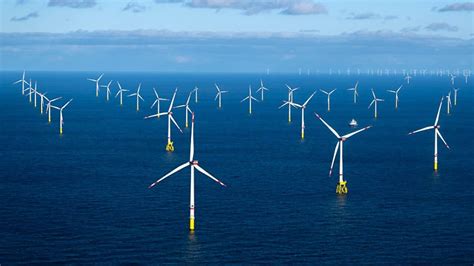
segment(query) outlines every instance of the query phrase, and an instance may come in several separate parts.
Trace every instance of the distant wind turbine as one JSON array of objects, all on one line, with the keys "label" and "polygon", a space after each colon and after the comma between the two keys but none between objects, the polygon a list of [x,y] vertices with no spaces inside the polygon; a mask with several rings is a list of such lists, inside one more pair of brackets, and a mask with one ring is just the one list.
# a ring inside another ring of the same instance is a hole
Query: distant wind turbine
[{"label": "distant wind turbine", "polygon": [[349,88],[348,90],[350,91],[354,91],[353,94],[353,102],[354,104],[357,103],[358,89],[358,85],[359,81],[358,80],[353,88]]},{"label": "distant wind turbine", "polygon": [[389,92],[395,94],[395,109],[398,109],[399,97],[399,92],[403,86],[402,84],[397,90],[386,90]]},{"label": "distant wind turbine", "polygon": [[268,91],[268,87],[267,89],[263,84],[263,82],[264,81],[260,80],[260,86],[258,90],[255,92],[258,92],[256,93],[261,92],[261,100],[263,103],[264,99],[264,91]]},{"label": "distant wind turbine", "polygon": [[327,95],[327,111],[330,111],[330,98],[331,94],[335,92],[337,90],[335,89],[331,90],[333,91],[328,92],[324,90],[320,89],[320,91]]},{"label": "distant wind turbine", "polygon": [[251,90],[251,86],[249,84],[249,95],[242,100],[241,99],[241,103],[247,100],[249,101],[249,114],[252,114],[252,101],[254,101],[258,102],[258,100],[252,96]]},{"label": "distant wind turbine", "polygon": [[379,99],[377,98],[373,89],[371,89],[372,94],[373,96],[373,100],[370,104],[368,108],[370,108],[373,104],[374,106],[374,118],[377,118],[378,116],[377,110],[378,104],[376,103],[385,101],[383,99]]}]

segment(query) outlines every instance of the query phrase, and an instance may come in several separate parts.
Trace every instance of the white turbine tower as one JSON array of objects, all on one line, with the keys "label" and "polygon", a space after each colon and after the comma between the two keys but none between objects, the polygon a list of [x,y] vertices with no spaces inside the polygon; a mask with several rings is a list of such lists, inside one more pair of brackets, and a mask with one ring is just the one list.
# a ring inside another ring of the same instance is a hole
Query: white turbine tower
[{"label": "white turbine tower", "polygon": [[144,101],[143,97],[140,95],[141,83],[139,83],[139,85],[137,89],[137,92],[129,95],[127,96],[130,97],[136,96],[136,110],[138,113],[139,109],[139,106],[140,100]]},{"label": "white turbine tower", "polygon": [[309,96],[309,97],[302,105],[291,102],[288,103],[297,108],[301,108],[301,138],[304,139],[305,129],[305,119],[304,121],[305,114],[305,110],[307,106],[307,105],[314,95],[315,95],[316,91]]},{"label": "white turbine tower", "polygon": [[177,90],[176,88],[173,95],[173,96],[171,100],[169,108],[167,112],[160,113],[152,115],[145,117],[145,119],[156,117],[163,115],[167,115],[168,117],[168,131],[167,140],[166,151],[170,152],[174,152],[174,148],[173,143],[171,139],[171,123],[173,123],[178,129],[182,134],[182,131],[173,117],[172,114],[173,105]]},{"label": "white turbine tower", "polygon": [[195,231],[195,186],[194,177],[195,177],[194,173],[195,169],[219,184],[225,187],[226,185],[222,182],[209,173],[201,167],[199,165],[198,161],[194,159],[194,112],[192,115],[191,137],[190,144],[190,154],[189,161],[179,166],[173,170],[150,185],[149,188],[153,187],[168,177],[176,173],[189,166],[190,168],[190,214],[189,227],[190,231]]},{"label": "white turbine tower", "polygon": [[395,94],[395,109],[398,109],[399,97],[399,92],[403,86],[402,84],[397,90],[386,90],[389,92]]},{"label": "white turbine tower", "polygon": [[224,91],[220,90],[219,86],[216,84],[215,83],[216,90],[217,88],[217,93],[215,99],[216,101],[218,98],[218,105],[219,109],[221,108],[222,104],[222,95],[223,93],[227,93],[229,91]]},{"label": "white turbine tower", "polygon": [[109,101],[109,98],[111,93],[110,86],[112,82],[112,81],[111,79],[107,85],[101,85],[101,87],[106,88],[106,100]]},{"label": "white turbine tower", "polygon": [[123,92],[127,92],[130,90],[122,89],[122,88],[120,83],[118,82],[117,82],[119,89],[119,90],[116,95],[115,98],[117,98],[120,94],[120,106],[123,106]]},{"label": "white turbine tower", "polygon": [[263,84],[263,82],[264,81],[260,80],[260,86],[258,90],[255,92],[258,92],[256,93],[261,92],[261,100],[263,103],[264,99],[264,91],[268,91],[268,87],[267,89]]},{"label": "white turbine tower", "polygon": [[249,101],[249,114],[252,114],[252,100],[258,102],[258,100],[252,96],[251,90],[251,86],[249,84],[249,95],[243,99],[242,98],[241,103],[247,100]]},{"label": "white turbine tower", "polygon": [[337,90],[335,89],[331,90],[333,91],[328,92],[324,90],[320,89],[320,91],[327,95],[327,110],[329,113],[330,109],[330,98],[331,94],[335,92]]},{"label": "white turbine tower", "polygon": [[385,101],[383,99],[379,99],[377,98],[373,89],[371,89],[372,94],[373,96],[373,100],[368,107],[369,110],[371,106],[374,105],[374,118],[377,118],[378,116],[378,111],[377,113],[378,107],[377,109],[378,105],[378,104],[376,103]]},{"label": "white turbine tower", "polygon": [[33,88],[33,84],[31,79],[30,78],[29,87],[27,90],[30,92],[26,95],[29,96],[29,101],[31,104],[32,100],[32,95],[34,90]]},{"label": "white turbine tower", "polygon": [[350,91],[354,91],[353,94],[353,100],[354,104],[357,103],[358,89],[358,85],[359,81],[358,80],[353,88],[349,88],[348,90]]},{"label": "white turbine tower", "polygon": [[451,98],[451,90],[446,97],[447,101],[447,105],[446,103],[447,109],[447,113],[449,116],[450,112],[450,108],[452,107]]},{"label": "white turbine tower", "polygon": [[457,104],[457,92],[461,89],[457,88],[452,89],[454,90],[454,106],[458,105]]},{"label": "white turbine tower", "polygon": [[188,113],[193,113],[189,106],[190,101],[192,94],[194,91],[194,90],[189,93],[186,103],[184,105],[180,105],[173,108],[185,108],[185,126],[187,129],[188,125]]},{"label": "white turbine tower", "polygon": [[160,116],[160,101],[169,101],[169,99],[161,98],[160,99],[159,95],[155,89],[154,87],[153,89],[154,93],[156,97],[156,99],[153,103],[150,108],[153,108],[156,104],[157,108],[157,118],[161,117]]},{"label": "white turbine tower", "polygon": [[101,74],[97,79],[93,79],[89,78],[87,80],[94,82],[95,82],[96,86],[96,97],[98,97],[99,91],[99,86],[100,88],[99,84],[100,80],[103,76],[105,74]]},{"label": "white turbine tower", "polygon": [[438,136],[446,146],[449,150],[450,148],[442,136],[439,130],[440,128],[439,121],[440,113],[443,101],[443,97],[442,96],[439,106],[437,114],[435,120],[434,125],[425,127],[414,131],[409,133],[408,135],[414,134],[420,132],[432,129],[434,129],[434,170],[437,171],[438,169]]},{"label": "white turbine tower", "polygon": [[14,84],[16,84],[21,83],[22,87],[22,95],[24,95],[25,89],[25,84],[26,84],[30,85],[29,84],[25,79],[26,72],[24,71],[23,70],[22,78],[19,80],[13,83]]},{"label": "white turbine tower", "polygon": [[43,96],[48,102],[46,106],[46,111],[48,114],[48,123],[51,123],[51,113],[52,103],[60,99],[62,99],[62,97],[58,97],[51,100],[50,100],[45,96]]},{"label": "white turbine tower", "polygon": [[345,135],[341,136],[328,124],[317,114],[315,113],[316,117],[320,119],[323,124],[334,134],[338,141],[335,147],[334,153],[331,164],[329,175],[331,177],[335,160],[339,149],[339,156],[340,154],[339,163],[339,181],[336,187],[336,194],[345,194],[348,192],[347,185],[347,181],[344,181],[343,174],[343,144],[346,140],[355,135],[370,128],[371,126],[366,127]]},{"label": "white turbine tower", "polygon": [[69,104],[73,99],[70,100],[64,105],[60,108],[55,106],[51,106],[51,107],[56,109],[59,110],[60,114],[60,132],[61,136],[63,133],[63,126],[64,122],[63,117],[63,111]]}]

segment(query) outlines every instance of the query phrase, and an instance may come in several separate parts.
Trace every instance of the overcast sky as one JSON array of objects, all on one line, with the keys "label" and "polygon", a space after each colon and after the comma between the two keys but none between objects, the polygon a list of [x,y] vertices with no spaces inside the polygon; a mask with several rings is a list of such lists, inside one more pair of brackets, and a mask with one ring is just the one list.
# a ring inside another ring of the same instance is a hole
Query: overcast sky
[{"label": "overcast sky", "polygon": [[240,1],[232,0],[40,0],[1,0],[0,7],[2,12],[0,26],[0,69],[7,70],[111,70],[260,72],[269,68],[276,71],[291,72],[300,67],[305,69],[352,68],[473,68],[474,54],[473,28],[474,2],[401,0],[397,1],[367,1],[348,0],[344,1],[282,0]]}]

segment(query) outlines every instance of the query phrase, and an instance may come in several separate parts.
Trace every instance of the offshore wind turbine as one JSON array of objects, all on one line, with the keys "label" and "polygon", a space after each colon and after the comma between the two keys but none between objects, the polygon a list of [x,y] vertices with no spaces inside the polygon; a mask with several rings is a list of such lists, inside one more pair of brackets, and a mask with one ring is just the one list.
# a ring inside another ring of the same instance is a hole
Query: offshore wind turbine
[{"label": "offshore wind turbine", "polygon": [[432,126],[428,126],[414,131],[409,133],[408,135],[411,135],[420,132],[432,129],[434,129],[434,170],[437,171],[438,169],[438,136],[449,150],[450,148],[442,136],[439,130],[440,128],[439,121],[440,113],[442,106],[443,101],[443,97],[442,96],[439,106],[435,120],[434,124]]},{"label": "offshore wind turbine", "polygon": [[30,78],[29,87],[27,90],[30,92],[26,95],[29,96],[29,101],[31,104],[32,100],[32,96],[33,90],[32,84],[33,86],[32,81]]},{"label": "offshore wind turbine", "polygon": [[263,84],[263,82],[264,81],[260,80],[260,86],[258,90],[255,92],[258,92],[256,93],[261,92],[261,100],[263,103],[264,99],[264,91],[268,91],[268,87],[267,89]]},{"label": "offshore wind turbine", "polygon": [[153,89],[154,93],[156,97],[156,99],[153,103],[150,108],[153,108],[156,104],[157,108],[157,118],[161,117],[159,116],[161,115],[159,115],[161,111],[160,110],[160,101],[169,101],[169,99],[164,98],[160,98],[159,95],[155,89],[154,87]]},{"label": "offshore wind turbine", "polygon": [[189,161],[177,167],[173,170],[162,177],[150,185],[149,188],[153,187],[168,177],[176,173],[189,166],[190,168],[190,210],[189,227],[190,231],[195,231],[195,186],[194,177],[195,177],[194,173],[195,169],[219,184],[225,187],[226,185],[201,167],[199,165],[198,161],[194,159],[194,112],[192,115],[191,137],[190,142],[190,152]]},{"label": "offshore wind turbine", "polygon": [[358,85],[359,81],[358,80],[353,88],[349,88],[348,90],[350,91],[354,91],[353,94],[353,100],[354,104],[357,103],[358,89]]},{"label": "offshore wind turbine", "polygon": [[331,90],[333,91],[328,92],[324,90],[320,89],[320,91],[327,95],[327,110],[329,113],[330,109],[330,98],[331,94],[335,92],[337,90],[335,89]]},{"label": "offshore wind turbine", "polygon": [[45,96],[43,96],[48,102],[46,106],[46,111],[48,114],[48,123],[51,123],[51,113],[52,103],[62,98],[63,97],[59,97],[49,100],[51,99],[49,99]]},{"label": "offshore wind turbine", "polygon": [[117,83],[119,87],[119,90],[116,95],[115,98],[117,98],[120,94],[120,106],[124,105],[123,104],[123,92],[127,92],[130,90],[122,89],[122,88],[120,83],[118,81]]},{"label": "offshore wind turbine", "polygon": [[385,101],[383,99],[379,99],[377,98],[373,89],[371,89],[372,94],[373,96],[373,100],[368,107],[369,110],[371,106],[374,105],[374,118],[377,118],[378,117],[378,113],[377,110],[378,104],[376,103]]},{"label": "offshore wind turbine", "polygon": [[56,109],[59,110],[60,114],[60,133],[62,136],[63,132],[63,126],[64,122],[63,117],[63,111],[69,104],[73,99],[70,99],[67,103],[60,108],[55,106],[51,106],[51,107]]},{"label": "offshore wind turbine", "polygon": [[216,90],[217,88],[217,93],[215,99],[216,101],[218,98],[218,105],[219,109],[221,108],[222,104],[222,95],[223,93],[227,93],[229,91],[224,91],[220,90],[219,86],[216,84],[215,83]]},{"label": "offshore wind turbine", "polygon": [[403,86],[402,84],[397,90],[386,90],[389,92],[395,94],[395,109],[398,109],[399,96],[399,92]]},{"label": "offshore wind turbine", "polygon": [[198,103],[198,89],[199,89],[196,85],[194,90],[193,90],[195,94],[195,103]]},{"label": "offshore wind turbine", "polygon": [[24,71],[23,70],[22,78],[19,80],[13,83],[14,84],[16,84],[21,83],[22,87],[22,95],[24,95],[25,89],[25,84],[29,84],[25,79],[26,72]]},{"label": "offshore wind turbine", "polygon": [[189,93],[186,103],[184,105],[180,105],[173,108],[185,108],[185,126],[187,129],[188,125],[188,113],[193,113],[189,106],[190,101],[192,94],[194,91],[194,90]]},{"label": "offshore wind turbine", "polygon": [[252,114],[252,100],[258,102],[258,100],[252,96],[251,90],[251,86],[249,84],[249,95],[243,99],[242,98],[241,103],[247,100],[249,101],[249,114]]},{"label": "offshore wind turbine", "polygon": [[451,84],[454,85],[454,81],[456,77],[455,75],[451,74],[450,76]]},{"label": "offshore wind turbine", "polygon": [[291,102],[288,103],[292,105],[293,106],[299,108],[301,108],[301,139],[304,139],[305,127],[305,119],[304,121],[305,114],[305,110],[307,105],[314,95],[315,95],[316,91],[312,93],[308,98],[302,105]]},{"label": "offshore wind turbine", "polygon": [[40,113],[43,114],[43,110],[44,100],[46,98],[45,94],[46,96],[47,92],[43,93],[38,93],[40,97]]},{"label": "offshore wind turbine", "polygon": [[171,100],[169,108],[167,112],[160,113],[152,115],[145,117],[145,119],[156,117],[163,115],[167,115],[168,117],[168,131],[167,140],[166,151],[170,152],[174,152],[174,148],[173,143],[171,139],[171,123],[173,123],[178,129],[182,134],[182,131],[175,120],[172,115],[173,114],[172,112],[174,100],[177,92],[177,89],[175,89],[173,96]]},{"label": "offshore wind turbine", "polygon": [[461,89],[457,88],[452,89],[454,90],[454,106],[458,105],[457,104],[457,92]]},{"label": "offshore wind turbine", "polygon": [[99,91],[99,86],[100,88],[99,84],[100,80],[103,76],[105,74],[101,74],[97,79],[93,79],[89,78],[87,80],[94,82],[95,82],[96,86],[96,97],[98,97]]},{"label": "offshore wind turbine", "polygon": [[111,93],[110,86],[112,82],[112,81],[111,79],[107,85],[101,85],[101,87],[106,88],[106,100],[109,101],[109,97]]},{"label": "offshore wind turbine", "polygon": [[407,84],[410,84],[410,81],[412,77],[407,73],[405,77],[404,78],[407,82]]},{"label": "offshore wind turbine", "polygon": [[451,100],[451,90],[446,97],[447,101],[447,113],[449,116],[450,112],[450,109],[452,105]]},{"label": "offshore wind turbine", "polygon": [[289,85],[285,84],[288,89],[288,100],[283,103],[279,108],[279,109],[286,105],[288,105],[288,122],[291,123],[291,109],[292,105],[290,103],[294,102],[293,101],[293,97],[294,91],[298,90],[300,88],[291,88]]},{"label": "offshore wind turbine", "polygon": [[130,97],[136,96],[136,110],[138,113],[139,109],[139,106],[140,100],[144,101],[143,97],[140,95],[141,83],[139,83],[139,85],[137,89],[137,92],[129,95],[127,96]]},{"label": "offshore wind turbine", "polygon": [[316,117],[320,119],[323,124],[334,134],[338,141],[335,147],[334,153],[331,164],[329,175],[330,176],[332,175],[335,159],[339,150],[339,181],[336,187],[336,194],[347,194],[348,192],[347,185],[347,181],[344,180],[343,175],[343,145],[346,140],[355,135],[372,127],[373,126],[368,126],[345,135],[341,136],[328,124],[315,112]]}]

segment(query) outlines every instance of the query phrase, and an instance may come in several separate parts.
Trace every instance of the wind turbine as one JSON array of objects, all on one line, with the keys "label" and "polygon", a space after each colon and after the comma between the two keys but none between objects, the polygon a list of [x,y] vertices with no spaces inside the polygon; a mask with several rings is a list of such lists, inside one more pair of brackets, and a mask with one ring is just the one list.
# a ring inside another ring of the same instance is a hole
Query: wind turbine
[{"label": "wind turbine", "polygon": [[332,93],[336,91],[336,89],[331,90],[333,91],[328,92],[324,90],[320,89],[320,91],[327,95],[327,97],[328,113],[330,110],[330,97]]},{"label": "wind turbine", "polygon": [[258,101],[258,100],[252,96],[251,90],[251,86],[249,84],[249,95],[242,100],[241,99],[241,103],[247,100],[249,101],[249,114],[252,114],[252,100],[256,101],[257,103]]},{"label": "wind turbine", "polygon": [[188,113],[193,113],[191,109],[189,107],[190,100],[193,92],[194,90],[189,93],[186,103],[184,105],[180,105],[173,108],[185,108],[185,126],[187,129],[188,125]]},{"label": "wind turbine", "polygon": [[334,153],[331,164],[329,175],[330,176],[332,175],[335,159],[337,155],[339,148],[339,181],[336,188],[336,194],[347,194],[348,191],[347,186],[347,181],[344,181],[343,174],[343,144],[346,140],[355,135],[372,127],[373,126],[368,126],[364,128],[360,129],[348,134],[341,136],[315,112],[316,117],[320,119],[323,124],[334,134],[338,141],[335,147]]},{"label": "wind turbine", "polygon": [[58,97],[51,100],[50,100],[45,96],[43,96],[48,102],[46,106],[46,111],[48,114],[48,123],[51,123],[51,111],[52,103],[62,98],[63,97]]},{"label": "wind turbine", "polygon": [[456,77],[455,75],[451,74],[450,76],[451,84],[454,85],[454,81]]},{"label": "wind turbine", "polygon": [[452,105],[451,100],[451,90],[446,97],[447,101],[447,113],[449,116],[450,112],[450,109]]},{"label": "wind turbine", "polygon": [[256,93],[261,92],[261,100],[263,103],[264,99],[264,91],[268,91],[268,88],[264,87],[263,82],[264,81],[260,80],[260,88],[255,92],[258,92]]},{"label": "wind turbine", "polygon": [[370,108],[374,103],[374,118],[377,118],[378,117],[377,108],[378,105],[377,104],[378,102],[382,102],[384,101],[383,99],[379,99],[377,98],[373,89],[371,89],[372,94],[373,96],[373,100],[370,104],[368,108],[369,110]]},{"label": "wind turbine", "polygon": [[160,101],[169,101],[169,99],[161,98],[159,96],[156,90],[154,89],[156,88],[153,88],[154,94],[155,92],[156,99],[153,103],[151,107],[149,108],[153,108],[156,104],[157,108],[157,116],[158,114],[157,118],[161,117],[160,116],[159,113],[160,115]]},{"label": "wind turbine", "polygon": [[45,94],[46,96],[47,92],[43,93],[38,93],[40,96],[40,113],[43,114],[43,110],[44,100],[46,98]]},{"label": "wind turbine", "polygon": [[438,136],[449,150],[450,148],[442,136],[439,130],[440,128],[439,121],[440,113],[443,101],[443,97],[442,96],[439,106],[437,114],[435,120],[434,125],[425,127],[414,131],[409,133],[408,135],[411,135],[420,132],[432,129],[434,129],[434,170],[437,171],[438,169]]},{"label": "wind turbine", "polygon": [[357,103],[358,89],[358,85],[359,81],[358,80],[353,88],[349,88],[348,90],[350,91],[354,91],[353,96],[353,100],[354,104]]},{"label": "wind turbine", "polygon": [[30,84],[25,80],[25,76],[26,72],[24,71],[23,70],[22,78],[19,80],[13,83],[14,84],[16,84],[21,83],[22,85],[22,95],[24,95],[25,89],[25,84]]},{"label": "wind turbine", "polygon": [[410,84],[410,80],[412,77],[407,73],[404,79],[407,81],[407,84]]},{"label": "wind turbine", "polygon": [[33,90],[32,84],[33,86],[32,81],[30,78],[29,87],[27,90],[29,90],[29,93],[26,95],[29,96],[29,101],[31,104],[32,100],[32,96]]},{"label": "wind turbine", "polygon": [[119,97],[117,96],[120,95],[120,106],[124,105],[123,104],[123,92],[126,92],[130,90],[122,89],[122,88],[120,83],[118,81],[117,83],[119,87],[119,90],[116,95],[115,98]]},{"label": "wind turbine", "polygon": [[136,96],[136,110],[138,113],[139,109],[139,105],[140,99],[143,101],[144,101],[143,97],[140,95],[141,83],[139,83],[139,85],[137,89],[137,92],[129,95],[127,96],[130,97]]},{"label": "wind turbine", "polygon": [[454,90],[454,106],[458,105],[457,104],[457,92],[461,89],[457,88],[452,89]]},{"label": "wind turbine", "polygon": [[70,104],[69,103],[74,99],[70,99],[67,103],[60,108],[55,106],[51,106],[51,107],[60,111],[60,133],[62,136],[63,132],[63,123],[64,125],[63,116],[63,111],[66,106]]},{"label": "wind turbine", "polygon": [[190,221],[189,225],[190,231],[195,231],[195,190],[194,173],[195,169],[208,177],[222,186],[226,186],[225,184],[216,178],[201,167],[199,165],[198,161],[194,159],[194,112],[192,115],[191,137],[190,144],[190,154],[189,161],[179,166],[150,185],[149,188],[153,187],[168,177],[176,173],[189,166],[190,168]]},{"label": "wind turbine", "polygon": [[195,103],[198,103],[198,90],[199,88],[195,86],[194,92],[195,94]]},{"label": "wind turbine", "polygon": [[91,81],[96,83],[96,97],[98,97],[99,89],[99,83],[101,78],[102,78],[104,74],[101,74],[97,79],[93,79],[89,78],[87,80]]},{"label": "wind turbine", "polygon": [[399,96],[399,92],[403,86],[402,84],[397,90],[387,90],[388,92],[396,94],[395,95],[395,109],[398,109]]},{"label": "wind turbine", "polygon": [[36,109],[37,105],[37,83],[35,80],[35,86],[31,88],[29,93],[26,95],[29,96],[30,100],[31,103],[31,100],[33,94],[34,96],[34,106]]},{"label": "wind turbine", "polygon": [[469,73],[465,72],[464,71],[463,75],[465,78],[465,84],[469,83],[468,82]]},{"label": "wind turbine", "polygon": [[216,84],[215,83],[216,90],[217,88],[217,93],[215,99],[216,101],[218,98],[218,105],[219,109],[221,108],[222,96],[223,93],[227,93],[229,91],[224,91],[220,90],[219,86]]},{"label": "wind turbine", "polygon": [[301,108],[301,138],[304,139],[305,121],[304,119],[305,109],[307,105],[313,96],[315,95],[316,91],[309,96],[309,97],[302,105],[291,102],[288,103],[292,105],[293,106],[299,108]]},{"label": "wind turbine", "polygon": [[112,81],[111,79],[107,85],[101,85],[101,87],[106,88],[106,100],[109,101],[109,97],[111,93],[110,86],[112,82]]},{"label": "wind turbine", "polygon": [[279,109],[286,105],[288,105],[288,122],[291,123],[291,109],[292,105],[290,103],[294,102],[293,101],[293,95],[294,91],[298,90],[300,88],[294,88],[294,89],[289,86],[290,85],[285,84],[288,89],[288,100],[283,103],[279,108]]},{"label": "wind turbine", "polygon": [[171,110],[172,110],[174,101],[176,95],[177,89],[175,89],[169,108],[167,112],[160,113],[152,115],[145,117],[145,119],[147,119],[160,116],[163,115],[167,115],[168,117],[168,138],[166,147],[166,151],[173,152],[174,150],[173,142],[171,140],[171,122],[178,128],[181,133],[182,133],[182,131],[175,120],[172,115],[173,114]]}]

